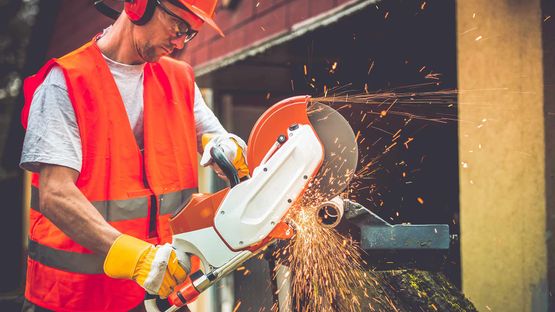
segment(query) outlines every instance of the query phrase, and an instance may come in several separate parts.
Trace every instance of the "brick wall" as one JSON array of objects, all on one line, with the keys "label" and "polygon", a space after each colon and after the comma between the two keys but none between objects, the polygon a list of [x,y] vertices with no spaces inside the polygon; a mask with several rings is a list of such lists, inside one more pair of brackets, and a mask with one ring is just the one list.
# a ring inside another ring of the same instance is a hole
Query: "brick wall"
[{"label": "brick wall", "polygon": [[264,39],[280,33],[289,31],[294,24],[318,15],[349,1],[345,0],[241,0],[234,10],[220,9],[216,16],[216,20],[226,35],[225,39],[219,37],[214,30],[204,29],[189,45],[181,57],[195,66],[244,48]]},{"label": "brick wall", "polygon": [[61,56],[78,47],[89,40],[97,33],[101,32],[101,30],[111,24],[112,20],[104,16],[94,8],[91,1],[87,1],[63,0],[60,6],[60,10],[56,19],[47,54],[48,58]]},{"label": "brick wall", "polygon": [[[235,8],[231,10],[220,8],[215,19],[227,36],[221,39],[216,32],[205,26],[194,40],[190,42],[185,51],[176,56],[190,62],[193,66],[201,64],[249,46],[254,43],[282,32],[286,32],[291,29],[292,25],[311,17],[316,16],[350,0],[240,0]],[[54,29],[48,51],[48,57],[60,56],[79,46],[111,23],[110,19],[104,17],[94,9],[90,1],[63,0]]]}]

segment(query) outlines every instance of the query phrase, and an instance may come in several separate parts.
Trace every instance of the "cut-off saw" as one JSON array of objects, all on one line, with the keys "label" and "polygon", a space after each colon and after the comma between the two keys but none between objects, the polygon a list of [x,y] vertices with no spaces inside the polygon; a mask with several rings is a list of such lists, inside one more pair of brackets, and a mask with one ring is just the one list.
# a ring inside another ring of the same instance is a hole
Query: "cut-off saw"
[{"label": "cut-off saw", "polygon": [[[199,259],[200,265],[194,265],[189,278],[168,297],[170,307],[165,311],[175,311],[193,301],[205,290],[241,266],[245,262],[278,240],[291,238],[296,231],[285,220],[291,209],[299,209],[308,197],[323,201],[333,198],[345,189],[356,168],[358,157],[358,150],[353,131],[343,116],[327,105],[311,102],[309,96],[299,96],[286,99],[270,107],[257,121],[249,137],[247,159],[250,169],[250,178],[239,182],[236,171],[218,148],[211,149],[212,157],[229,179],[230,187],[213,194],[194,194],[188,203],[169,220],[174,238],[172,244],[178,253],[186,253]],[[159,300],[152,298],[144,301],[148,311],[159,311]]]},{"label": "cut-off saw", "polygon": [[[360,242],[361,250],[377,259],[365,258],[370,265],[376,268],[385,262],[414,267],[429,265],[430,257],[442,260],[450,245],[449,227],[445,224],[413,225],[391,225],[366,208],[340,196],[354,175],[358,160],[358,148],[353,130],[343,116],[331,107],[313,100],[308,96],[299,96],[286,99],[272,106],[262,114],[251,131],[248,142],[247,159],[251,176],[240,181],[235,169],[219,147],[211,148],[211,156],[228,178],[231,186],[213,194],[193,194],[189,202],[176,212],[170,220],[173,237],[172,245],[180,256],[189,255],[193,259],[191,273],[185,282],[174,289],[166,301],[151,295],[146,297],[145,306],[147,311],[176,311],[194,301],[204,291],[279,240],[287,240],[293,237],[295,230],[293,223],[288,223],[288,216],[297,209],[305,207],[316,207],[314,217],[322,227],[333,227]],[[419,261],[415,256],[420,256],[424,261]],[[393,255],[394,261],[386,259]]]}]

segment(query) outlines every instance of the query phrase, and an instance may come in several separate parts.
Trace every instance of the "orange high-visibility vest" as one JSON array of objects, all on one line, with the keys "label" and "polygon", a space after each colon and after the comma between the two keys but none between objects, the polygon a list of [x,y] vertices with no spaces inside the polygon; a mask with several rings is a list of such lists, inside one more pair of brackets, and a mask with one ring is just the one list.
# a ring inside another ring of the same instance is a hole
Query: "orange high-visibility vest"
[{"label": "orange high-visibility vest", "polygon": [[[36,89],[44,80],[52,66],[56,64],[62,68],[67,84],[68,94],[75,112],[82,145],[82,168],[76,184],[79,189],[110,224],[120,231],[155,244],[171,242],[171,233],[168,222],[170,216],[188,200],[197,187],[197,153],[195,124],[193,112],[194,100],[194,79],[191,67],[185,63],[162,57],[159,62],[146,64],[144,70],[144,153],[139,150],[128,120],[125,108],[115,82],[94,40],[61,58],[49,61],[37,74],[26,79],[24,87],[25,103],[22,115],[22,124],[26,127],[31,100]],[[30,216],[29,251],[25,296],[30,302],[45,308],[58,311],[126,311],[141,303],[145,293],[134,281],[113,279],[103,273],[104,258],[77,244],[40,213],[39,200],[38,175],[34,174],[32,182],[32,196]]]}]

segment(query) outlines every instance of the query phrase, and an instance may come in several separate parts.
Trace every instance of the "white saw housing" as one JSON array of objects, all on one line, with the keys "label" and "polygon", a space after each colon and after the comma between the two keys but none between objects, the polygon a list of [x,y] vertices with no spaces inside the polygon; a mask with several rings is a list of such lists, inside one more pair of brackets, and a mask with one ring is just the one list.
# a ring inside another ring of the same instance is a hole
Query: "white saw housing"
[{"label": "white saw housing", "polygon": [[248,247],[262,240],[272,231],[306,188],[308,182],[317,172],[324,156],[323,147],[312,127],[308,125],[298,125],[298,127],[291,127],[288,131],[288,140],[272,155],[255,169],[251,178],[239,184],[230,190],[217,211],[214,221],[214,227],[221,237],[231,249],[238,250]]}]

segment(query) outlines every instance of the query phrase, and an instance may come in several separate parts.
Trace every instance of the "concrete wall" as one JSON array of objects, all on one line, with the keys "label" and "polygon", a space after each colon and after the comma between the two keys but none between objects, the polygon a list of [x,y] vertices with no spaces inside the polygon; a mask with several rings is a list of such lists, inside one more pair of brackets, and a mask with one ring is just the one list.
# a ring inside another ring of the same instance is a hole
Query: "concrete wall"
[{"label": "concrete wall", "polygon": [[541,25],[543,20],[539,0],[499,0],[495,1],[465,0],[457,2],[458,65],[459,99],[459,131],[461,239],[463,290],[480,311],[547,311],[546,248],[545,156]]},{"label": "concrete wall", "polygon": [[[551,294],[555,293],[555,190],[555,89],[555,39],[555,21],[552,19],[555,14],[555,1],[549,0],[542,0],[542,9],[544,20],[542,24],[543,36],[543,53],[544,75],[544,95],[545,109],[544,113],[545,123],[546,155],[546,182],[547,228],[548,264],[549,290]],[[555,297],[549,295],[549,301],[551,309],[555,309]],[[548,19],[547,16],[553,16]]]}]

